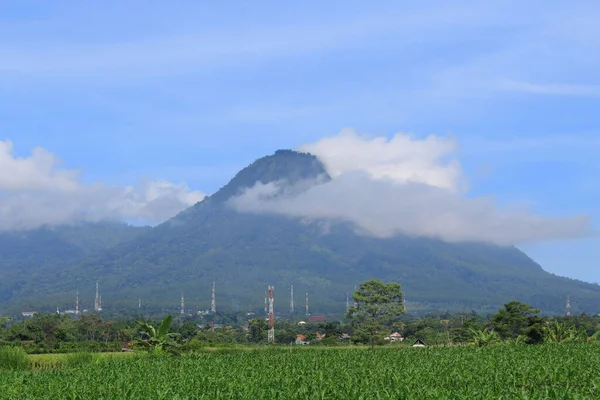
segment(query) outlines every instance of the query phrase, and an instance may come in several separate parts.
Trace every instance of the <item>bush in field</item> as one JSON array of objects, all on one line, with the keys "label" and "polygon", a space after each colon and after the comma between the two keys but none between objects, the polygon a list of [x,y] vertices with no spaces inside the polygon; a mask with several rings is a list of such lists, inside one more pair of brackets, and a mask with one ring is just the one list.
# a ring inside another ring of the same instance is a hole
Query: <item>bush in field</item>
[{"label": "bush in field", "polygon": [[9,370],[18,370],[27,369],[29,365],[27,355],[23,349],[19,347],[4,347],[0,349],[0,370],[4,369]]}]

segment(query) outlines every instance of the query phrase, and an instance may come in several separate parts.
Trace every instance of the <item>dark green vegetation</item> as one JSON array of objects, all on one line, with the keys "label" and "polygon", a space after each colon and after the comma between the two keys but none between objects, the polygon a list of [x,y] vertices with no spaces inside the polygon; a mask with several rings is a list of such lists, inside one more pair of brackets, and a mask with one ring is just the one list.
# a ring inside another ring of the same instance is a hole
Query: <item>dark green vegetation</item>
[{"label": "dark green vegetation", "polygon": [[597,313],[600,302],[600,286],[560,277],[548,273],[517,248],[480,243],[446,243],[436,239],[403,236],[387,239],[358,236],[349,223],[287,218],[283,216],[236,213],[226,201],[259,181],[264,183],[283,180],[293,183],[320,176],[327,180],[324,168],[314,156],[288,151],[278,151],[273,155],[258,160],[243,170],[218,192],[159,226],[149,229],[137,229],[118,226],[104,230],[86,226],[70,229],[45,230],[1,236],[0,241],[0,309],[13,313],[25,310],[51,311],[58,307],[72,309],[76,290],[80,290],[83,305],[88,308],[92,305],[95,280],[99,280],[105,310],[112,313],[136,311],[138,298],[142,298],[143,312],[161,312],[178,309],[180,292],[185,292],[188,310],[209,309],[211,282],[217,281],[217,309],[235,311],[262,310],[264,289],[270,284],[275,285],[275,310],[278,315],[287,315],[290,284],[295,286],[297,310],[302,308],[304,292],[309,292],[311,313],[342,316],[345,311],[345,296],[359,283],[371,278],[400,282],[407,296],[409,313],[425,313],[433,311],[477,311],[492,312],[508,301],[517,298],[548,313],[563,313],[566,295],[571,295],[573,312]]},{"label": "dark green vegetation", "polygon": [[346,317],[351,320],[352,325],[356,331],[365,331],[371,333],[371,339],[372,347],[374,344],[375,332],[385,330],[385,327],[390,325],[399,320],[399,317],[405,312],[400,283],[392,282],[387,284],[379,280],[374,279],[361,283],[358,289],[354,292],[353,297],[354,305],[346,312]]},{"label": "dark green vegetation", "polygon": [[[50,282],[59,285],[59,278],[54,271],[61,268],[69,268],[74,269],[76,264],[86,257],[98,254],[120,243],[126,242],[151,229],[150,227],[134,227],[120,223],[102,222],[104,223],[89,223],[70,226],[48,227],[28,231],[0,232],[0,273],[2,277],[0,281],[0,309],[2,309],[2,303],[10,301],[22,290],[34,287],[39,281]],[[28,303],[41,304],[57,299],[64,299],[64,293],[46,293],[46,290],[51,290],[52,286],[42,289],[43,296],[33,296],[31,302],[24,302],[23,307]],[[76,286],[78,281],[72,281]]]},{"label": "dark green vegetation", "polygon": [[35,399],[58,398],[86,399],[93,398],[120,399],[356,399],[477,399],[481,398],[558,399],[598,398],[600,394],[600,379],[596,372],[600,367],[600,357],[597,345],[570,345],[510,346],[505,345],[488,348],[465,347],[443,348],[390,348],[373,351],[357,349],[310,349],[241,351],[165,358],[148,356],[109,357],[46,371],[11,371],[0,374],[0,391],[3,399]]},{"label": "dark green vegetation", "polygon": [[[341,346],[368,345],[407,346],[419,339],[430,345],[461,345],[474,344],[481,347],[503,342],[508,343],[535,345],[545,343],[595,343],[600,333],[600,316],[583,315],[567,317],[540,317],[531,306],[517,302],[509,302],[495,313],[486,317],[471,313],[432,315],[421,317],[404,315],[372,321],[368,319],[351,319],[347,321],[310,322],[302,324],[287,320],[276,320],[275,325],[275,344],[286,346],[298,339],[302,342],[310,342],[310,347],[321,346]],[[101,352],[119,351],[122,347],[153,352],[158,349],[174,354],[184,354],[211,347],[263,346],[267,341],[267,324],[263,317],[219,313],[212,315],[193,317],[168,316],[161,321],[137,318],[112,321],[93,315],[74,318],[53,314],[37,315],[26,320],[0,323],[0,346],[20,347],[28,353],[68,353],[84,351]],[[406,340],[394,341],[388,336],[396,331]]]}]

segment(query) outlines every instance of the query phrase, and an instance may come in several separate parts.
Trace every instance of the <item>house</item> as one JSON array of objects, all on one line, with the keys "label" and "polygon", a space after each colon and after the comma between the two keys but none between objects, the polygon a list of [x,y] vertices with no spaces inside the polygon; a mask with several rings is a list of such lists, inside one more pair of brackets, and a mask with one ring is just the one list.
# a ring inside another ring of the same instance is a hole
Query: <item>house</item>
[{"label": "house", "polygon": [[421,339],[417,339],[413,344],[412,347],[426,347],[426,345]]},{"label": "house", "polygon": [[341,333],[340,336],[340,340],[348,340],[352,337],[350,335],[345,333]]},{"label": "house", "polygon": [[324,322],[326,321],[326,317],[324,316],[310,316],[309,318],[309,322]]},{"label": "house", "polygon": [[38,312],[34,311],[31,311],[25,312],[26,311],[22,312],[22,316],[25,317],[32,317]]},{"label": "house", "polygon": [[307,339],[307,337],[305,335],[299,334],[298,333],[297,338],[295,343],[298,345],[307,345],[311,343],[305,339]]},{"label": "house", "polygon": [[322,336],[318,331],[316,334],[316,338],[317,340],[321,340],[325,338],[326,334],[322,334]]},{"label": "house", "polygon": [[384,340],[389,340],[393,342],[398,341],[403,341],[404,339],[400,333],[396,332],[395,332],[384,338]]}]

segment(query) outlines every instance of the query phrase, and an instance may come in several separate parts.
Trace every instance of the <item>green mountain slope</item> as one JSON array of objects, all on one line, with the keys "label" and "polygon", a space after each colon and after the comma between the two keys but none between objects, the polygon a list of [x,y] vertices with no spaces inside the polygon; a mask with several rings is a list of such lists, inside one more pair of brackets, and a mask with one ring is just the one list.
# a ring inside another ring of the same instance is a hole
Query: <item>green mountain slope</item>
[{"label": "green mountain slope", "polygon": [[258,160],[240,172],[223,189],[170,220],[129,240],[75,262],[69,260],[38,269],[36,277],[21,285],[5,307],[53,307],[70,304],[75,289],[87,290],[87,302],[92,300],[94,281],[99,280],[105,308],[135,309],[139,297],[146,307],[158,310],[178,308],[181,291],[185,292],[187,309],[208,309],[210,304],[210,290],[213,280],[217,285],[217,307],[221,309],[261,311],[263,307],[264,291],[269,284],[275,285],[275,310],[280,313],[289,313],[289,286],[294,284],[297,313],[304,314],[304,293],[309,293],[311,313],[340,314],[344,312],[346,293],[351,293],[355,285],[371,277],[401,282],[407,295],[409,310],[418,311],[445,310],[466,310],[495,311],[505,302],[514,299],[530,303],[549,313],[562,313],[566,295],[571,295],[573,311],[597,312],[600,296],[600,286],[551,275],[517,248],[478,243],[449,244],[436,239],[401,236],[385,239],[357,236],[351,224],[318,220],[308,221],[279,216],[237,213],[226,204],[228,199],[259,181],[263,183],[282,180],[293,182],[325,175],[325,169],[314,156],[288,151],[280,151]]},{"label": "green mountain slope", "polygon": [[126,242],[149,230],[149,227],[135,227],[120,223],[88,223],[70,226],[50,227],[43,227],[35,230],[14,232],[0,232],[0,271],[2,275],[0,282],[0,303],[9,300],[24,287],[30,287],[31,282],[36,282],[41,274],[48,274],[47,278],[52,279],[55,269],[76,263],[85,257],[98,253],[120,243]]}]

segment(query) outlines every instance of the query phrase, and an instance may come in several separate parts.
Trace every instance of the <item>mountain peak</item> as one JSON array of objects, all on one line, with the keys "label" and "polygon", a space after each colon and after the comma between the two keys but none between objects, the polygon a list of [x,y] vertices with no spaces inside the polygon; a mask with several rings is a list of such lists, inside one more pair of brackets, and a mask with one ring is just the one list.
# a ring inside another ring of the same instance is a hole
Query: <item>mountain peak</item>
[{"label": "mountain peak", "polygon": [[233,179],[218,191],[209,197],[211,202],[223,202],[237,195],[245,189],[252,187],[258,183],[266,184],[271,182],[282,181],[286,181],[292,185],[302,180],[313,179],[324,175],[329,178],[324,166],[320,160],[315,156],[309,153],[305,153],[287,149],[279,149],[273,154],[258,159],[237,173]]}]

